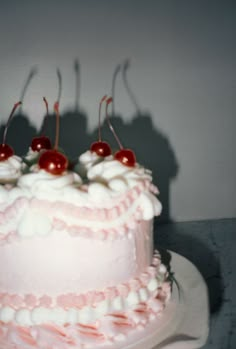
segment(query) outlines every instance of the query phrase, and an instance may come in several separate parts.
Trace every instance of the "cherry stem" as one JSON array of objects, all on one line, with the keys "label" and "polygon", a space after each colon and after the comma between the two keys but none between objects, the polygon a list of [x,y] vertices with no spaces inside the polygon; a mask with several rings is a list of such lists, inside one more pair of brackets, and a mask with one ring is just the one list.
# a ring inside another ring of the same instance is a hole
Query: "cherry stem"
[{"label": "cherry stem", "polygon": [[15,103],[8,119],[4,130],[3,139],[3,144],[5,144],[6,140],[7,133],[9,125],[14,113],[18,106],[22,104],[22,102],[20,101],[16,103]]},{"label": "cherry stem", "polygon": [[45,126],[45,121],[48,117],[49,114],[48,103],[47,99],[44,97],[43,96],[43,100],[45,104],[46,110],[46,117],[45,117],[41,133],[43,135],[44,134]]},{"label": "cherry stem", "polygon": [[120,140],[117,135],[110,121],[110,119],[108,115],[108,108],[109,104],[113,101],[112,97],[111,97],[107,99],[106,102],[106,117],[109,127],[115,138],[121,150],[122,148],[123,150],[123,147],[120,141]]},{"label": "cherry stem", "polygon": [[114,102],[115,96],[115,89],[116,79],[119,72],[121,68],[121,67],[120,63],[115,69],[114,74],[113,72],[112,85],[112,97],[113,101],[112,106],[112,116],[114,116],[115,112],[115,106]]},{"label": "cherry stem", "polygon": [[101,111],[102,103],[106,100],[107,96],[108,95],[104,95],[102,99],[100,100],[99,107],[99,118],[98,133],[98,141],[101,142]]},{"label": "cherry stem", "polygon": [[55,102],[54,106],[54,110],[56,114],[56,133],[55,140],[54,149],[57,150],[58,150],[59,138],[59,126],[60,122],[59,107],[59,102],[57,102],[59,101]]}]

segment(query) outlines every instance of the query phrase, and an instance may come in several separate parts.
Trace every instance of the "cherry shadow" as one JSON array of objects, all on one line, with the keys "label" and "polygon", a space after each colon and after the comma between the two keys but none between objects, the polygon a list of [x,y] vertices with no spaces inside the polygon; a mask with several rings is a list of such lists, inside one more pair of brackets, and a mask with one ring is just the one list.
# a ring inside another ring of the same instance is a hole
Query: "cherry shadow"
[{"label": "cherry shadow", "polygon": [[[66,153],[72,163],[77,163],[79,155],[89,149],[91,142],[91,136],[88,131],[88,117],[85,111],[81,108],[80,101],[81,77],[80,61],[76,58],[73,65],[74,79],[73,83],[75,92],[75,99],[74,106],[63,113],[60,117],[60,134],[59,145],[62,150]],[[48,117],[44,119],[41,129],[39,132],[40,133],[44,130],[46,135],[51,139],[52,144],[54,144],[56,124],[55,115],[48,115]],[[58,101],[60,100],[63,92],[62,86],[62,76],[59,69],[57,69],[57,73],[59,86],[58,93]]]},{"label": "cherry shadow", "polygon": [[[72,110],[68,110],[60,116],[60,126],[59,147],[66,153],[70,160],[74,162],[78,161],[79,155],[89,149],[91,142],[91,136],[88,132],[88,125],[87,121],[88,119],[86,113],[82,111],[78,110],[74,111]],[[44,129],[45,136],[46,134],[54,145],[56,124],[55,115],[48,115],[43,124],[41,129]],[[40,130],[39,134],[42,132]]]},{"label": "cherry shadow", "polygon": [[[28,118],[26,114],[20,113],[19,113],[14,116],[7,133],[6,143],[10,145],[14,150],[15,154],[19,156],[25,156],[28,151],[29,147],[31,144],[33,137],[35,137],[36,133],[36,128],[30,123]],[[0,138],[2,139],[5,126],[3,123],[0,127]]]},{"label": "cherry shadow", "polygon": [[[27,152],[31,143],[32,139],[36,134],[36,128],[30,123],[29,118],[23,111],[22,104],[16,112],[11,121],[7,132],[6,143],[10,145],[14,150],[15,154],[19,156],[24,156]],[[36,66],[33,66],[30,70],[21,90],[19,99],[24,105],[24,100],[31,83],[37,74],[38,70]],[[5,123],[0,126],[0,139],[2,139],[5,127]]]}]

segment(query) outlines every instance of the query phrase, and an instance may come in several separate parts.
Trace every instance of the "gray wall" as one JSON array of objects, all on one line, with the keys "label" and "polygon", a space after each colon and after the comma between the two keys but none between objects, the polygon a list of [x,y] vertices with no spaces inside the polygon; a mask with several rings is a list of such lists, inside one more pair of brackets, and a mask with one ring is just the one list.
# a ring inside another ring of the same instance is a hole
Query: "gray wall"
[{"label": "gray wall", "polygon": [[[126,146],[135,148],[138,160],[153,169],[155,182],[159,183],[164,208],[163,219],[193,220],[236,216],[236,170],[235,155],[236,141],[234,135],[236,128],[235,105],[235,29],[236,7],[234,1],[202,0],[145,0],[138,0],[34,1],[0,1],[0,40],[1,44],[0,65],[0,122],[4,123],[14,102],[23,97],[24,104],[17,122],[16,117],[9,131],[9,139],[21,154],[25,152],[32,136],[41,126],[44,109],[41,96],[47,96],[52,112],[52,104],[58,96],[58,85],[56,69],[60,68],[62,79],[61,102],[62,117],[61,144],[74,155],[88,146],[95,136],[93,132],[97,125],[98,103],[101,96],[111,91],[112,76],[116,65],[128,57],[131,63],[125,75],[129,85],[128,91],[121,74],[117,78],[115,111],[117,116],[114,121],[118,133]],[[79,64],[75,70],[76,59]]]}]

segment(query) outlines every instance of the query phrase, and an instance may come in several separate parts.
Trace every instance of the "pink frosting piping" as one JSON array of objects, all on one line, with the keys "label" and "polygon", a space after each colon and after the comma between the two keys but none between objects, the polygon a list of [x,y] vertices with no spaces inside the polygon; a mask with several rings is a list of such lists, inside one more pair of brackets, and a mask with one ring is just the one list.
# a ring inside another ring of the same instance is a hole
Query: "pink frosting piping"
[{"label": "pink frosting piping", "polygon": [[[154,193],[158,192],[157,188],[146,179],[131,189],[116,202],[114,206],[109,209],[103,208],[96,208],[78,207],[72,204],[61,202],[56,202],[52,204],[50,201],[36,199],[36,198],[29,200],[25,198],[18,198],[13,204],[9,206],[2,212],[0,212],[0,223],[5,225],[14,218],[16,220],[16,216],[20,216],[25,209],[25,207],[29,205],[33,208],[35,208],[54,216],[56,211],[59,217],[61,211],[68,216],[90,220],[102,220],[106,219],[107,221],[116,219],[126,212],[128,208],[133,204],[143,190],[146,189]],[[69,225],[62,220],[56,217],[53,217],[52,230],[67,230],[71,236],[83,235],[84,237],[101,239],[114,238],[127,233],[128,229],[134,229],[137,223],[141,218],[141,208],[137,207],[136,213],[132,214],[128,222],[116,227],[112,229],[99,229],[95,233],[93,229],[79,225]],[[17,233],[17,231],[10,231],[4,235],[0,234],[0,244],[9,243],[12,241],[22,238]]]},{"label": "pink frosting piping", "polygon": [[62,326],[50,323],[26,327],[17,325],[13,323],[6,324],[0,321],[0,347],[6,349],[46,349],[50,348],[65,349],[90,349],[98,348],[105,344],[112,344],[119,340],[124,340],[132,333],[140,329],[144,329],[148,324],[151,321],[162,314],[170,295],[170,288],[163,293],[161,298],[159,294],[146,302],[139,303],[134,309],[124,312],[115,312],[106,315],[94,323],[89,325],[85,325],[78,323],[75,325],[66,324]]}]

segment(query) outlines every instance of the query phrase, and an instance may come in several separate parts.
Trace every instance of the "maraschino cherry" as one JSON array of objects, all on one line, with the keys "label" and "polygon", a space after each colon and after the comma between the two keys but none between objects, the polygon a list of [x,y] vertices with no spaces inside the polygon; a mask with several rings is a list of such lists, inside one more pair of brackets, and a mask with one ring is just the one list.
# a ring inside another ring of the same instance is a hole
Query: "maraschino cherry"
[{"label": "maraschino cherry", "polygon": [[12,147],[5,143],[6,141],[6,137],[9,125],[15,111],[18,106],[22,104],[21,102],[16,102],[18,103],[15,103],[11,112],[4,130],[3,139],[3,140],[2,144],[0,144],[0,162],[3,161],[7,160],[10,157],[14,155],[14,151]]},{"label": "maraschino cherry", "polygon": [[111,123],[108,114],[108,108],[109,104],[113,101],[112,97],[111,97],[106,100],[106,117],[109,127],[111,130],[120,148],[121,149],[114,154],[114,158],[120,162],[124,165],[130,167],[134,167],[136,162],[136,158],[134,152],[130,149],[125,149],[122,145]]},{"label": "maraschino cherry", "polygon": [[99,116],[98,135],[98,141],[91,144],[90,150],[91,152],[95,152],[98,156],[105,157],[111,155],[111,149],[108,143],[101,140],[101,109],[102,103],[106,100],[107,96],[106,95],[100,100],[99,107]]},{"label": "maraschino cherry", "polygon": [[[50,139],[46,136],[42,135],[41,136],[33,138],[31,145],[32,150],[35,151],[39,152],[43,149],[50,149],[52,148]],[[43,100],[45,104],[46,108],[46,119],[48,116],[48,103],[45,97],[43,97]]]},{"label": "maraschino cherry", "polygon": [[58,151],[59,131],[59,122],[60,118],[59,111],[59,104],[57,101],[54,105],[54,110],[56,114],[56,135],[54,149],[48,150],[42,153],[39,159],[38,164],[40,168],[54,175],[58,175],[62,174],[65,170],[67,170],[69,162],[65,155]]}]

